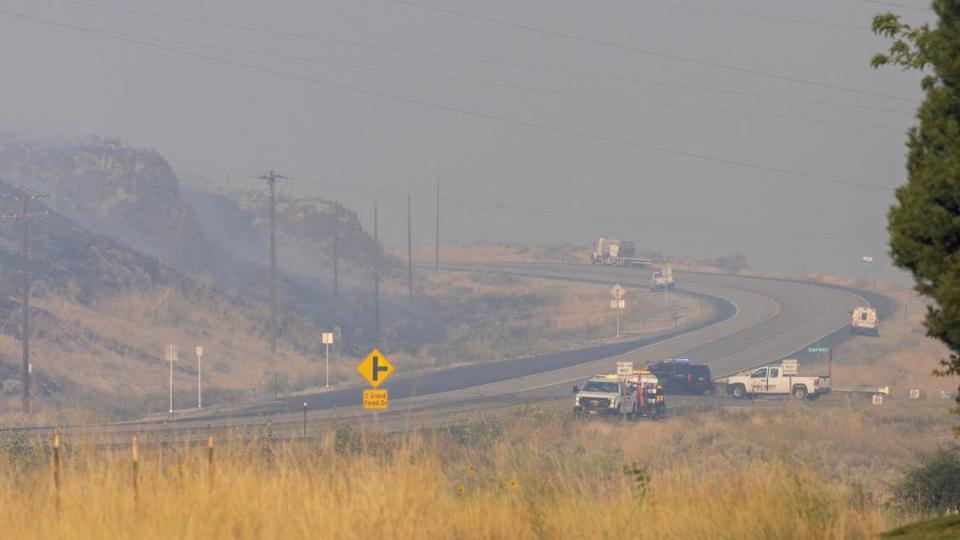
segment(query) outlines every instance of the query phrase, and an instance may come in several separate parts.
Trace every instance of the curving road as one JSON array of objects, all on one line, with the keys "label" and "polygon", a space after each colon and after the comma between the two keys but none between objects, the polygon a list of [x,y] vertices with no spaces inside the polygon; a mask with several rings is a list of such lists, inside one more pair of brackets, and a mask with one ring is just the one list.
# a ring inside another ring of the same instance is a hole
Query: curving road
[{"label": "curving road", "polygon": [[[851,289],[797,281],[716,274],[676,272],[678,290],[707,300],[713,307],[713,315],[701,323],[649,338],[557,353],[464,366],[392,378],[380,388],[389,389],[391,410],[378,417],[401,419],[407,424],[440,411],[455,412],[484,406],[569,396],[570,385],[596,374],[613,372],[616,361],[633,361],[636,367],[668,358],[684,357],[710,366],[714,376],[725,375],[792,356],[804,357],[803,350],[812,342],[845,339],[849,313],[855,306],[873,302],[882,314],[890,309],[885,297]],[[94,427],[87,430],[124,432],[242,425],[264,416],[278,416],[277,423],[298,421],[305,402],[312,420],[371,416],[360,409],[361,384],[349,387],[266,401],[185,413],[175,420],[157,419]],[[648,287],[650,270],[549,263],[473,263],[446,265],[446,271],[496,272],[553,279],[609,284],[620,283],[629,290]]]},{"label": "curving road", "polygon": [[[863,298],[868,293],[813,283],[729,275],[677,272],[677,290],[704,298],[713,305],[714,315],[700,324],[645,339],[538,356],[456,367],[438,371],[394,377],[380,387],[390,390],[391,412],[380,414],[406,417],[426,415],[438,410],[460,410],[490,404],[568,396],[571,384],[596,374],[613,372],[616,361],[632,361],[638,366],[667,358],[684,357],[710,366],[715,377],[796,355],[809,344],[824,339],[836,339],[845,330],[851,309],[868,302],[882,302],[882,297]],[[306,402],[312,418],[350,417],[368,414],[359,409],[361,385],[278,399],[189,415],[173,423],[182,427],[216,424],[241,424],[256,416],[298,414]],[[629,290],[648,286],[650,270],[547,263],[473,263],[446,265],[445,270],[502,272],[517,275],[608,284],[621,283]]]}]

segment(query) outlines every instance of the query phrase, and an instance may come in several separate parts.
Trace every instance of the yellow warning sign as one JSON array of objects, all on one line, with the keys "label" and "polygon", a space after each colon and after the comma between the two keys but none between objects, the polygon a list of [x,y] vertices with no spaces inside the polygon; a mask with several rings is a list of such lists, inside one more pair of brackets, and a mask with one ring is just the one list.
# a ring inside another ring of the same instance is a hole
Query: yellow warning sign
[{"label": "yellow warning sign", "polygon": [[385,389],[381,390],[377,389],[365,389],[363,392],[363,409],[378,409],[383,410],[388,409],[388,391]]},{"label": "yellow warning sign", "polygon": [[378,350],[374,348],[360,363],[357,367],[358,372],[375,388],[384,382],[393,372],[394,368],[385,356]]}]

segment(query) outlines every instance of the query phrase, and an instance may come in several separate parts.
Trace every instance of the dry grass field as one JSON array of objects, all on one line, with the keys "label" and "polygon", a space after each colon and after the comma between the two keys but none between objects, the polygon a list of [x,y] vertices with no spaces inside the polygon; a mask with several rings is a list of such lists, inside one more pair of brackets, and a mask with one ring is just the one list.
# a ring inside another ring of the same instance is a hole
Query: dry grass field
[{"label": "dry grass field", "polygon": [[[423,347],[411,361],[429,367],[521,356],[564,350],[613,341],[616,335],[616,314],[609,308],[610,294],[608,285],[580,283],[492,274],[451,272],[425,276],[424,297],[428,300],[441,296],[462,298],[466,306],[474,298],[502,298],[505,303],[512,299],[536,297],[534,305],[501,310],[494,317],[465,324],[446,341]],[[698,323],[712,314],[712,307],[706,302],[682,293],[659,294],[655,295],[644,289],[627,291],[627,309],[621,313],[621,339],[635,339]]]},{"label": "dry grass field", "polygon": [[55,484],[49,439],[0,435],[0,522],[8,538],[372,538],[585,538],[867,538],[917,517],[891,500],[890,487],[917,457],[948,437],[952,418],[936,403],[903,403],[875,408],[867,402],[824,399],[816,403],[789,401],[748,404],[725,399],[713,410],[675,416],[659,423],[572,419],[566,402],[513,408],[507,414],[467,416],[439,429],[392,436],[346,423],[300,441],[276,441],[269,432],[234,433],[217,439],[212,469],[204,446],[142,444],[136,492],[129,447],[98,447],[90,439],[64,440],[59,492]]},{"label": "dry grass field", "polygon": [[[179,357],[174,374],[178,408],[195,407],[197,367],[194,346],[203,343],[205,350],[203,372],[207,403],[262,394],[270,381],[270,358],[269,339],[258,320],[265,315],[250,306],[236,303],[226,297],[210,295],[210,302],[200,303],[175,290],[158,288],[149,290],[107,295],[87,305],[53,295],[34,298],[33,305],[38,312],[33,321],[35,335],[31,342],[31,353],[39,395],[36,408],[46,419],[58,422],[78,413],[116,417],[137,416],[165,408],[169,369],[164,359],[164,346],[169,343],[178,345]],[[285,345],[280,353],[287,379],[294,380],[317,370],[317,360]],[[19,415],[19,386],[0,397],[0,421],[14,421]],[[0,356],[20,361],[20,341],[7,332],[0,335]],[[17,327],[20,320],[10,320],[5,323]]]}]

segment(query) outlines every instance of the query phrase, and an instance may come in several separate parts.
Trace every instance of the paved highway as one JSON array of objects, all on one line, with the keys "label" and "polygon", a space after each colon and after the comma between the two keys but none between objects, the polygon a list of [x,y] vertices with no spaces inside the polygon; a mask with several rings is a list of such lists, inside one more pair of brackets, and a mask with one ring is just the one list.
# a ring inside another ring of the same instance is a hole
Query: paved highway
[{"label": "paved highway", "polygon": [[[810,343],[826,338],[836,339],[847,324],[850,310],[867,302],[886,304],[882,297],[858,291],[803,282],[728,275],[677,272],[677,290],[708,300],[714,313],[704,322],[653,337],[565,352],[456,367],[443,370],[393,377],[381,387],[389,390],[391,411],[379,414],[379,419],[402,419],[409,424],[420,417],[516,402],[569,396],[571,385],[595,374],[613,372],[616,361],[633,361],[636,367],[667,358],[685,357],[710,366],[714,376],[732,373],[797,354]],[[276,416],[279,423],[298,421],[305,402],[312,420],[371,416],[359,408],[362,384],[356,386],[235,406],[213,408],[185,414],[173,422],[151,420],[97,427],[95,431],[116,431],[203,428],[207,426],[242,425],[267,416]],[[641,269],[541,263],[473,263],[446,265],[446,270],[499,272],[527,276],[608,284],[621,283],[629,291],[648,287],[650,271]]]}]

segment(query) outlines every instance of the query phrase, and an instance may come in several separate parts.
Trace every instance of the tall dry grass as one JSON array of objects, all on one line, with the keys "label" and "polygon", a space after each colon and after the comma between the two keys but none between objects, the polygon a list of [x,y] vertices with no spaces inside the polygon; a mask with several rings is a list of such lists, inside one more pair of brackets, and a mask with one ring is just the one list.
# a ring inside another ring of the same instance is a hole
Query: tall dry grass
[{"label": "tall dry grass", "polygon": [[887,528],[890,519],[817,466],[792,464],[780,459],[742,457],[735,466],[721,466],[717,460],[668,460],[655,469],[625,461],[616,448],[594,439],[594,447],[571,453],[543,439],[530,438],[521,444],[508,435],[479,443],[461,440],[465,432],[415,433],[397,438],[336,430],[309,442],[278,442],[265,438],[221,443],[216,450],[214,470],[209,470],[205,448],[176,445],[143,449],[140,465],[138,498],[134,497],[130,453],[126,448],[103,449],[83,440],[65,447],[59,508],[52,482],[50,447],[35,441],[11,447],[0,458],[0,521],[4,538],[548,538],[868,538]]}]

